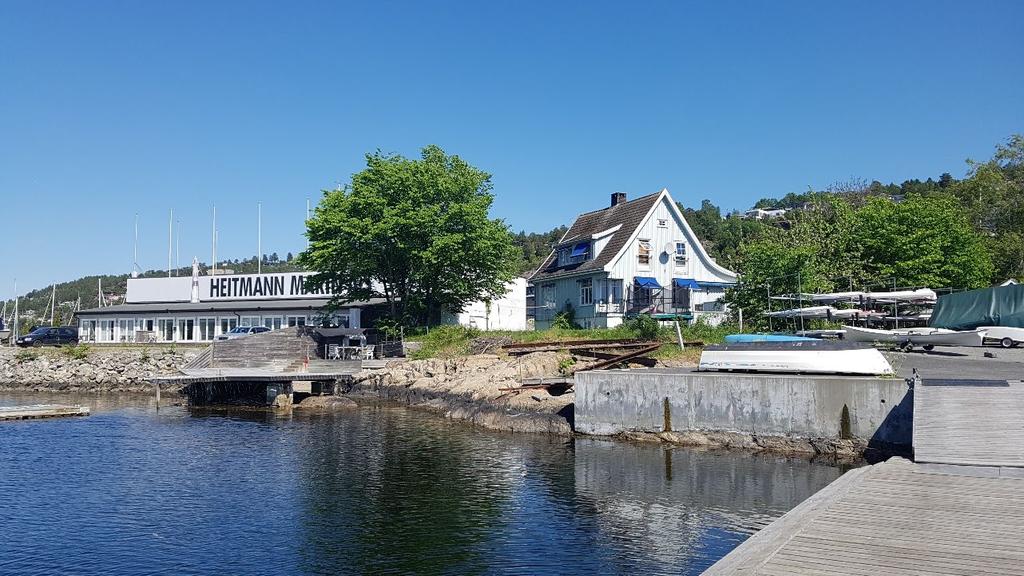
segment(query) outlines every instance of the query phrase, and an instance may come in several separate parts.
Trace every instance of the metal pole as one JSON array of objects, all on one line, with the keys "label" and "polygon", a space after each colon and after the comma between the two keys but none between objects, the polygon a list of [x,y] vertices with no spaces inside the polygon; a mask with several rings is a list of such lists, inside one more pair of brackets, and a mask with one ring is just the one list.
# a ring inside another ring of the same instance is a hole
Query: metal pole
[{"label": "metal pole", "polygon": [[211,237],[212,246],[211,269],[211,276],[216,276],[216,266],[217,262],[216,257],[216,207],[214,204],[213,209],[213,213]]},{"label": "metal pole", "polygon": [[172,252],[173,244],[173,207],[170,211],[168,227],[168,253],[167,276],[171,277],[172,258],[173,254]]},{"label": "metal pole", "polygon": [[177,276],[180,269],[180,219],[178,219],[176,223],[175,250],[175,276]]},{"label": "metal pole", "polygon": [[773,330],[772,324],[771,305],[770,284],[766,284],[767,293],[767,297],[768,311],[769,333]]},{"label": "metal pole", "polygon": [[261,202],[257,202],[258,210],[258,239],[257,262],[257,273],[261,274],[262,251],[261,244]]},{"label": "metal pole", "polygon": [[[310,218],[310,201],[307,197],[306,202],[306,222],[304,222],[304,226]],[[307,231],[306,240],[306,249],[309,250],[309,242],[308,233]]]},{"label": "metal pole", "polygon": [[[798,271],[797,275],[798,277],[798,294],[799,308],[803,309],[802,294],[802,274]],[[801,332],[804,330],[804,325],[802,311],[798,315]]]}]

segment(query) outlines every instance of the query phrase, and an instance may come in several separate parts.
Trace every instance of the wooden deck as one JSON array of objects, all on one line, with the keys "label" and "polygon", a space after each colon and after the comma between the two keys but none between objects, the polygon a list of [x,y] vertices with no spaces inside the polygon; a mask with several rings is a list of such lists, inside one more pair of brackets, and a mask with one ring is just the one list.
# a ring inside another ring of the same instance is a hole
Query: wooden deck
[{"label": "wooden deck", "polygon": [[865,576],[879,574],[955,575],[994,574],[1024,575],[1024,478],[985,476],[984,468],[976,475],[972,467],[956,467],[968,473],[947,474],[896,457],[884,463],[852,470],[737,547],[704,574],[813,575],[837,574]]},{"label": "wooden deck", "polygon": [[224,382],[264,382],[321,381],[342,380],[349,377],[358,372],[358,367],[349,367],[333,371],[313,372],[286,372],[257,368],[213,368],[191,369],[188,374],[177,376],[166,376],[147,378],[149,382],[160,385],[178,384],[182,385],[203,383]]},{"label": "wooden deck", "polygon": [[1018,380],[932,380],[923,381],[914,388],[913,440],[916,464],[900,458],[850,471],[736,548],[704,574],[822,575],[829,574],[867,575],[880,574],[962,575],[983,574],[1024,575],[1024,383]]},{"label": "wooden deck", "polygon": [[1024,385],[1021,381],[991,380],[926,380],[915,388],[913,434],[915,462],[969,466],[1006,467],[1024,467]]},{"label": "wooden deck", "polygon": [[26,406],[0,407],[0,421],[63,417],[80,416],[84,416],[89,415],[90,411],[88,407],[79,406],[57,405],[28,405]]}]

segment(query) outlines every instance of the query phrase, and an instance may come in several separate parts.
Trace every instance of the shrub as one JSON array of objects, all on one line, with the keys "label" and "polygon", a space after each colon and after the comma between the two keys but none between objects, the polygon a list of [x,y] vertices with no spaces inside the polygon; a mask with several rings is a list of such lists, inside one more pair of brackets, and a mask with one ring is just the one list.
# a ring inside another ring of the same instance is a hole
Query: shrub
[{"label": "shrub", "polygon": [[19,350],[15,355],[15,360],[20,363],[35,360],[38,356],[38,352],[29,348],[24,350]]},{"label": "shrub", "polygon": [[61,351],[69,358],[77,360],[82,360],[89,356],[90,349],[87,344],[82,343],[74,346],[69,345],[61,347]]},{"label": "shrub", "polygon": [[576,359],[571,356],[559,359],[558,370],[561,375],[566,376],[571,376],[572,370],[576,363]]},{"label": "shrub", "polygon": [[565,308],[554,316],[552,323],[551,328],[558,329],[580,329],[580,327],[575,321],[575,310],[571,304],[566,304]]},{"label": "shrub", "polygon": [[637,338],[644,340],[657,340],[661,331],[661,327],[658,321],[648,314],[641,314],[629,320],[624,323],[625,328]]}]

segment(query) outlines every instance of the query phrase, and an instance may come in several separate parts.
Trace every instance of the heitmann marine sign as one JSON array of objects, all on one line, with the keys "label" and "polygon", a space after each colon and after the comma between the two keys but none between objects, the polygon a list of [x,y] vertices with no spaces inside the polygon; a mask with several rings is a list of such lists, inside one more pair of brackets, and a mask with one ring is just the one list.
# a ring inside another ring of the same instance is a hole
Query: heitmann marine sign
[{"label": "heitmann marine sign", "polygon": [[125,303],[167,302],[190,302],[193,298],[193,280],[196,284],[198,301],[289,300],[311,298],[327,298],[334,295],[334,291],[321,289],[307,282],[308,278],[314,274],[310,272],[205,276],[190,277],[186,276],[163,278],[144,278],[128,279]]}]

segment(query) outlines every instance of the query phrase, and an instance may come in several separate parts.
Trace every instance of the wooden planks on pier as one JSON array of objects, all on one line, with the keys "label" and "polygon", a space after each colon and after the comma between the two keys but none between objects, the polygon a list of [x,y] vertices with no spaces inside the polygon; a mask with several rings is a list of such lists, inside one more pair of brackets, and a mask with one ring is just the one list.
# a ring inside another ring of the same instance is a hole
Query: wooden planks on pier
[{"label": "wooden planks on pier", "polygon": [[1024,467],[1024,383],[1018,380],[924,380],[914,391],[913,443],[916,462],[966,466],[1009,467]]},{"label": "wooden planks on pier", "polygon": [[176,376],[163,376],[147,378],[149,382],[160,385],[170,385],[177,384],[182,385],[202,383],[225,382],[265,382],[320,381],[342,380],[350,377],[359,371],[358,364],[333,371],[301,372],[283,372],[258,368],[206,368],[189,370],[188,374]]},{"label": "wooden planks on pier", "polygon": [[90,411],[89,407],[62,405],[26,405],[24,406],[0,407],[0,421],[63,417],[82,416],[89,415]]},{"label": "wooden planks on pier", "polygon": [[897,457],[881,464],[855,469],[849,472],[746,541],[704,573],[710,575],[738,574],[753,575],[900,575],[907,574],[948,575],[997,574],[1024,575],[1024,477],[989,476],[990,469],[956,466],[965,473],[948,474]]}]

